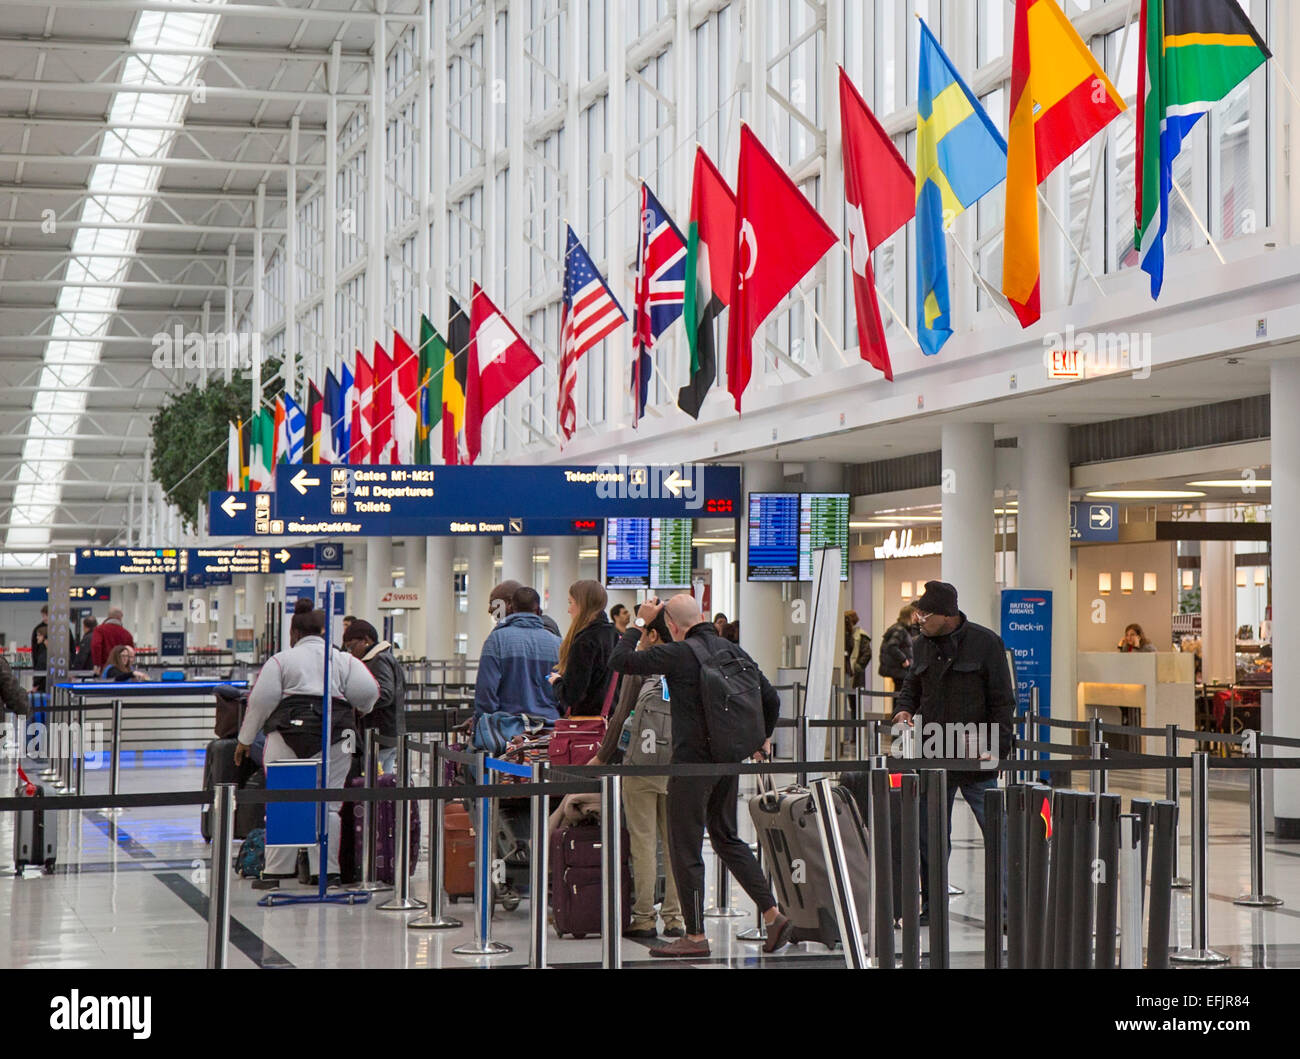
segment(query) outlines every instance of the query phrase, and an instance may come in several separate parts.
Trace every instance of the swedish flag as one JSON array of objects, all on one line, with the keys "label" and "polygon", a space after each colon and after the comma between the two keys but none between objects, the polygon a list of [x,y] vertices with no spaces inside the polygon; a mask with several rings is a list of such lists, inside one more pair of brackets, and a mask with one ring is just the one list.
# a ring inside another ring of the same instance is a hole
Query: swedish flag
[{"label": "swedish flag", "polygon": [[917,246],[918,338],[925,355],[936,355],[951,334],[949,279],[945,233],[954,220],[1005,179],[1007,170],[1007,144],[925,24],[921,21],[918,86],[918,130],[915,172],[917,184]]}]

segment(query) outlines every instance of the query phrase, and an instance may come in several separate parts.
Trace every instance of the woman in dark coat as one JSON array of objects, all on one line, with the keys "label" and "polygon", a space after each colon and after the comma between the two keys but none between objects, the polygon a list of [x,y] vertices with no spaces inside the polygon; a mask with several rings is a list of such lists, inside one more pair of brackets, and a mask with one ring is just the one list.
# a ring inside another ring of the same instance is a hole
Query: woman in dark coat
[{"label": "woman in dark coat", "polygon": [[599,581],[579,580],[569,588],[568,611],[572,621],[560,647],[558,664],[550,679],[558,700],[559,708],[563,716],[597,716],[602,714],[611,682],[616,677],[608,663],[619,635],[606,614],[607,593]]},{"label": "woman in dark coat", "polygon": [[878,670],[880,675],[893,681],[894,688],[898,687],[907,675],[912,663],[912,637],[911,628],[914,618],[914,607],[909,603],[900,610],[896,623],[887,630],[882,640]]}]

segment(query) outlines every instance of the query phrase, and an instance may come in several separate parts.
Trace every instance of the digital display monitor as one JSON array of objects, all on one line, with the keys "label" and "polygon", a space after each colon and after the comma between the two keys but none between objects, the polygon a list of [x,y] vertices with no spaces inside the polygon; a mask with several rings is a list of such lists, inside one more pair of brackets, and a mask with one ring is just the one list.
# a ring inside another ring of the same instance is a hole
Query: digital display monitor
[{"label": "digital display monitor", "polygon": [[792,581],[798,579],[800,551],[800,495],[796,493],[750,493],[748,499],[747,579],[753,581]]},{"label": "digital display monitor", "polygon": [[606,530],[604,547],[605,569],[605,583],[608,587],[642,589],[650,588],[650,548],[651,518],[608,518],[606,522]]},{"label": "digital display monitor", "polygon": [[689,518],[653,518],[650,524],[650,588],[657,590],[688,590],[691,586],[693,526],[693,520]]},{"label": "digital display monitor", "polygon": [[849,494],[801,493],[799,499],[800,504],[799,563],[799,580],[813,581],[813,550],[819,548],[840,547],[840,581],[848,580],[848,542]]}]

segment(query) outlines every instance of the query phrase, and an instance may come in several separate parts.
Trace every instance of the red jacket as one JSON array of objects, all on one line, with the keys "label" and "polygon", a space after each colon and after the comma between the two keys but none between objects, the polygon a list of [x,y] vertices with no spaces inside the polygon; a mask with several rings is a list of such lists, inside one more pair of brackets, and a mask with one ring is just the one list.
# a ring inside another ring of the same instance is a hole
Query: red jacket
[{"label": "red jacket", "polygon": [[123,627],[119,621],[108,620],[97,625],[92,634],[91,643],[91,658],[93,666],[97,671],[102,669],[107,662],[109,655],[114,648],[122,644],[134,646],[132,634]]}]

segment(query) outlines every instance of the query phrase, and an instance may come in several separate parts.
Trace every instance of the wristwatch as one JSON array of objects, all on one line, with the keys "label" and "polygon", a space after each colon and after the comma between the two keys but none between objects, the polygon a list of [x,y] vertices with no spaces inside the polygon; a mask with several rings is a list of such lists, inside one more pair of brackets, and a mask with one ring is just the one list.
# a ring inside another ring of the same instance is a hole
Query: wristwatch
[{"label": "wristwatch", "polygon": [[646,625],[646,620],[638,616],[635,619],[633,623],[636,627],[640,628],[644,628]]}]

